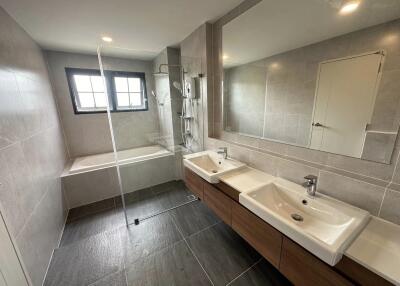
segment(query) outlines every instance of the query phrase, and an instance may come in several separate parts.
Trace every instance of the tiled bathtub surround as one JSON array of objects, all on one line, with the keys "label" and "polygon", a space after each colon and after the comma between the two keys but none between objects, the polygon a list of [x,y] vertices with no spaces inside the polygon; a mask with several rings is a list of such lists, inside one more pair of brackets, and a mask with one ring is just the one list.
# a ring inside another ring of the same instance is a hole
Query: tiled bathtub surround
[{"label": "tiled bathtub surround", "polygon": [[[221,26],[256,4],[258,0],[244,1],[244,2],[213,24],[213,43],[212,41],[214,68],[213,92],[206,94],[212,102],[213,114],[208,116],[209,126],[213,127],[208,133],[208,137],[206,141],[206,149],[214,149],[221,146],[228,146],[229,155],[265,172],[285,178],[298,183],[303,182],[303,177],[308,174],[314,174],[319,176],[318,191],[325,193],[344,201],[365,209],[376,215],[400,225],[400,209],[397,203],[400,199],[400,169],[397,165],[400,147],[399,139],[397,139],[390,164],[384,164],[288,145],[228,132],[222,131],[222,100],[220,87],[222,71]],[[385,42],[385,31],[398,34],[400,21],[395,21],[387,24],[378,26],[369,33],[364,30],[357,33],[357,41],[353,42],[351,52],[355,54],[382,48],[386,48],[388,55],[384,68],[387,76],[394,76],[400,69],[398,58],[400,57],[399,40],[394,43]],[[376,105],[381,108],[380,112],[387,111],[388,117],[381,117],[384,119],[379,126],[388,126],[398,120],[398,103],[393,102],[390,96]],[[395,79],[389,87],[382,82],[381,87],[385,87],[389,90],[400,90],[396,86],[399,81]],[[339,52],[332,50],[332,54]]]},{"label": "tiled bathtub surround", "polygon": [[[110,167],[108,168],[100,169],[79,174],[70,175],[62,178],[66,198],[69,208],[74,208],[117,196],[120,195],[116,167]],[[120,170],[123,194],[134,192],[140,189],[146,188],[173,180],[178,179],[179,175],[175,167],[175,156],[171,154],[167,156],[119,166]]]},{"label": "tiled bathtub surround", "polygon": [[67,209],[64,201],[60,178],[59,178],[67,158],[55,101],[53,95],[46,64],[40,49],[21,27],[16,24],[9,15],[0,7],[0,142],[0,209],[4,216],[28,273],[34,286],[41,285],[54,248],[57,247],[64,224]]}]

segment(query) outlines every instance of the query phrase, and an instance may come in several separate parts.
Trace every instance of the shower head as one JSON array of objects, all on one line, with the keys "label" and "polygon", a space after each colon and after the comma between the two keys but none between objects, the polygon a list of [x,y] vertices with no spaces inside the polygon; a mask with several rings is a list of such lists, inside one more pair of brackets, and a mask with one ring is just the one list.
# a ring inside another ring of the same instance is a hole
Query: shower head
[{"label": "shower head", "polygon": [[154,76],[164,76],[169,74],[168,72],[162,71],[162,67],[164,66],[168,66],[168,64],[160,64],[158,68],[158,71],[153,73]]},{"label": "shower head", "polygon": [[167,72],[157,71],[159,72],[154,72],[153,75],[156,76],[164,76],[170,74]]}]

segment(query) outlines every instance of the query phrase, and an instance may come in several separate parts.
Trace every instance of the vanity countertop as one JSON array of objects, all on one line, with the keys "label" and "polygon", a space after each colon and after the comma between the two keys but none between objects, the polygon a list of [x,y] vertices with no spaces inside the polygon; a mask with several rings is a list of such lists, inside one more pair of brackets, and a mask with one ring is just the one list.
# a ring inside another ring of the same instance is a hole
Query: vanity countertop
[{"label": "vanity countertop", "polygon": [[257,189],[267,184],[276,178],[273,176],[253,168],[246,166],[246,167],[230,172],[219,177],[220,180],[226,184],[240,192],[246,192]]},{"label": "vanity countertop", "polygon": [[[369,223],[345,252],[346,256],[354,260],[371,271],[381,276],[395,285],[400,285],[400,226],[375,217],[372,217]],[[240,192],[246,192],[257,189],[271,182],[276,177],[250,167],[245,167],[223,175],[218,179]]]},{"label": "vanity countertop", "polygon": [[383,220],[373,216],[368,224],[361,233],[345,252],[346,256],[354,260],[371,271],[383,277],[387,280],[396,285],[400,285],[400,226]]}]

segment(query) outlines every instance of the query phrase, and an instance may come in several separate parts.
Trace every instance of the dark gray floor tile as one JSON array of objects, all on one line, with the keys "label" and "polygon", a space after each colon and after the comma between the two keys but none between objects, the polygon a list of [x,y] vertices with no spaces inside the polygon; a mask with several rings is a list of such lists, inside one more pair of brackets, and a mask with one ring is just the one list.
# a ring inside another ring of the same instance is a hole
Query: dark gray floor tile
[{"label": "dark gray floor tile", "polygon": [[151,187],[153,194],[157,195],[158,194],[168,191],[179,189],[184,189],[185,187],[183,181],[179,181],[181,180],[177,181],[171,181],[161,184]]},{"label": "dark gray floor tile", "polygon": [[204,229],[216,223],[221,221],[211,210],[200,201],[196,201],[194,202],[178,208],[171,211],[170,214],[173,218],[175,222],[185,237],[186,237]]},{"label": "dark gray floor tile", "polygon": [[211,285],[211,284],[201,267],[190,251],[185,242],[182,241],[172,246],[164,249],[138,261],[127,269],[128,286],[134,286],[141,286],[166,285],[170,286],[205,285]]},{"label": "dark gray floor tile", "polygon": [[142,258],[182,240],[182,237],[175,225],[171,217],[166,213],[144,221],[137,225],[131,225],[127,228],[121,228],[121,236],[124,249],[125,258],[125,262],[127,266],[135,262],[139,259]]},{"label": "dark gray floor tile", "polygon": [[104,232],[81,241],[55,250],[47,275],[44,285],[47,286],[53,285],[58,286],[68,286],[87,285],[96,281],[106,276],[119,271],[123,270],[123,251],[119,229],[108,232]]},{"label": "dark gray floor tile", "polygon": [[188,190],[185,189],[180,188],[176,189],[172,189],[172,190],[157,194],[157,198],[159,199],[162,209],[168,209],[184,203],[194,199],[191,192],[190,194]]},{"label": "dark gray floor tile", "polygon": [[94,283],[89,285],[90,286],[127,286],[126,274],[125,270],[123,270],[118,272],[107,276]]},{"label": "dark gray floor tile", "polygon": [[232,286],[288,286],[292,285],[280,272],[264,259],[262,260],[241,276],[230,284]]},{"label": "dark gray floor tile", "polygon": [[143,218],[157,213],[163,210],[160,200],[157,196],[153,196],[145,199],[132,201],[130,202],[126,202],[126,210],[129,222],[133,223],[136,218]]},{"label": "dark gray floor tile", "polygon": [[124,195],[125,203],[128,204],[132,202],[149,198],[154,196],[154,194],[151,189],[152,188],[146,188],[144,189],[143,189],[127,193],[124,193]]},{"label": "dark gray floor tile", "polygon": [[89,215],[101,212],[108,209],[115,208],[115,205],[114,198],[110,198],[112,199],[108,199],[97,202],[87,205],[71,209],[68,214],[67,222],[70,222],[83,217]]},{"label": "dark gray floor tile", "polygon": [[176,206],[189,201],[193,198],[187,196],[192,195],[186,189],[178,188],[170,188],[169,190],[162,192],[152,196],[140,199],[132,200],[125,200],[128,219],[130,223],[133,223],[136,218],[140,219],[160,212]]},{"label": "dark gray floor tile", "polygon": [[228,226],[223,223],[218,224],[192,236],[188,237],[189,244],[199,259],[203,266],[215,285],[225,285],[236,277],[252,265],[260,258],[259,254]]},{"label": "dark gray floor tile", "polygon": [[105,211],[98,213],[82,217],[66,224],[60,244],[60,247],[62,247],[105,231],[108,231],[113,229],[118,228],[126,224],[124,217],[123,210],[110,209]]}]

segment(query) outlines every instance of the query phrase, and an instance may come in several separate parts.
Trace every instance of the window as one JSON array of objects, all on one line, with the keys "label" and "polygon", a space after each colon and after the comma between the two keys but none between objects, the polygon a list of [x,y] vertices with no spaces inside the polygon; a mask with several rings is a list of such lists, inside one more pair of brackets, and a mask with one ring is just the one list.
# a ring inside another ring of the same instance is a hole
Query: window
[{"label": "window", "polygon": [[115,72],[111,72],[112,85],[113,89],[114,99],[116,110],[120,111],[135,110],[147,110],[147,99],[145,93],[145,81],[143,73],[133,73]]},{"label": "window", "polygon": [[105,90],[103,79],[98,70],[66,68],[66,72],[72,101],[75,114],[81,114],[106,112],[107,108],[107,100],[105,91],[107,88],[111,112],[138,111],[144,111],[148,110],[147,98],[145,84],[145,73],[110,71],[105,71],[105,76],[106,88]]}]

